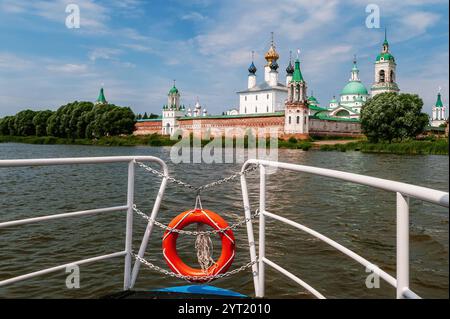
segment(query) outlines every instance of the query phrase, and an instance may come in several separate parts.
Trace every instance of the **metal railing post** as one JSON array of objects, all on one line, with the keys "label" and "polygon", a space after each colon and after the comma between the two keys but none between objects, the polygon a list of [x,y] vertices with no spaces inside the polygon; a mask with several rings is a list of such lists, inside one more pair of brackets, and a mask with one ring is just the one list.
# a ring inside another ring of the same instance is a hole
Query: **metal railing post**
[{"label": "metal railing post", "polygon": [[264,262],[265,254],[265,215],[264,215],[266,208],[265,202],[266,198],[265,199],[266,193],[266,172],[265,168],[262,164],[260,167],[260,202],[259,211],[260,215],[259,216],[259,257],[259,289],[257,297],[263,298],[265,294],[265,266]]},{"label": "metal railing post", "polygon": [[[163,178],[155,201],[153,207],[150,217],[150,221],[148,222],[138,253],[138,257],[143,258],[153,229],[154,223],[158,214],[168,179],[168,170],[167,166],[164,166],[163,171],[165,177]],[[141,262],[137,259],[134,264],[131,275],[131,281],[130,288],[133,288],[135,284],[140,270]]]},{"label": "metal railing post", "polygon": [[256,249],[254,235],[253,227],[251,217],[251,210],[248,193],[248,189],[245,175],[243,174],[241,177],[241,185],[243,198],[244,210],[245,218],[250,221],[246,223],[248,243],[249,243],[250,258],[253,263],[252,267],[252,271],[255,293],[256,296],[258,294],[259,286],[259,280],[257,258]]},{"label": "metal railing post", "polygon": [[131,256],[132,250],[132,243],[133,221],[133,215],[134,195],[135,173],[135,161],[133,160],[128,163],[128,177],[127,200],[127,207],[126,228],[125,249],[126,255],[125,255],[124,278],[124,290],[127,290],[131,288],[131,264],[132,260]]},{"label": "metal railing post", "polygon": [[397,292],[397,299],[404,298],[404,292],[409,289],[409,198],[398,192],[397,193],[397,203],[396,216],[397,220],[396,259]]}]

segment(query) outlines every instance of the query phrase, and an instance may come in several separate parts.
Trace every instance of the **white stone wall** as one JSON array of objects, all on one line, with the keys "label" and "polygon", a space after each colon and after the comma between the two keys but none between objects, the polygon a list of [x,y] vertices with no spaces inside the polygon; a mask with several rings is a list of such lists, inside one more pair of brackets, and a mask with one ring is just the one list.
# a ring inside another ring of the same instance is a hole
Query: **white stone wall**
[{"label": "white stone wall", "polygon": [[286,109],[285,116],[284,134],[307,134],[309,130],[309,124],[307,110],[300,108],[292,108]]},{"label": "white stone wall", "polygon": [[182,111],[174,110],[163,110],[162,115],[162,130],[161,134],[164,135],[169,135],[173,134],[178,127],[178,123],[177,118],[184,116],[184,114]]},{"label": "white stone wall", "polygon": [[239,106],[240,104],[239,110],[240,114],[256,114],[271,113],[280,110],[284,110],[284,103],[287,96],[286,92],[275,90],[270,91],[263,91],[251,93],[241,93],[239,97]]}]

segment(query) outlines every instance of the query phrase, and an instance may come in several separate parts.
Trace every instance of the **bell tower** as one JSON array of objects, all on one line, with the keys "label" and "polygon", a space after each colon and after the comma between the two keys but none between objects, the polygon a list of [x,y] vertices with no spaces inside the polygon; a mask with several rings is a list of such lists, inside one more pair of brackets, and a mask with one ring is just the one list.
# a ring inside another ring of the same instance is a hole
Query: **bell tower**
[{"label": "bell tower", "polygon": [[300,61],[298,55],[297,57],[292,78],[288,84],[288,97],[285,104],[285,121],[284,130],[287,135],[294,135],[299,138],[307,138],[309,133],[309,112],[307,98],[307,86],[300,69]]},{"label": "bell tower", "polygon": [[183,117],[185,112],[185,106],[180,104],[180,98],[181,96],[179,91],[175,85],[175,79],[173,86],[169,91],[168,96],[168,104],[163,106],[162,119],[162,130],[161,135],[171,135],[175,132],[178,127],[178,118]]},{"label": "bell tower", "polygon": [[374,84],[372,85],[371,92],[372,97],[378,94],[388,92],[393,92],[397,93],[400,91],[398,86],[396,82],[396,64],[394,56],[390,53],[389,44],[387,38],[387,33],[385,29],[385,38],[383,44],[381,53],[377,56],[375,64]]}]

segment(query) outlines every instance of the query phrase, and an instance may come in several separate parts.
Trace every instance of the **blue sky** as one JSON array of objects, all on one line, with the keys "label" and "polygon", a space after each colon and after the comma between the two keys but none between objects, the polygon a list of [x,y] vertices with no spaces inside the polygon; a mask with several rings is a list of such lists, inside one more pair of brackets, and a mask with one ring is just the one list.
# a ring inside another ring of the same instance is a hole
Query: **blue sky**
[{"label": "blue sky", "polygon": [[[202,0],[143,1],[137,0],[53,0],[0,0],[0,116],[12,114],[24,108],[51,109],[75,100],[94,101],[103,83],[108,101],[117,105],[130,106],[136,112],[160,113],[174,78],[182,95],[182,103],[193,106],[197,96],[210,113],[219,113],[238,104],[236,92],[247,87],[247,68],[251,61],[251,50],[255,50],[258,82],[263,78],[263,56],[270,42],[270,32],[274,31],[283,79],[290,51],[301,50],[302,71],[309,87],[322,105],[326,105],[333,95],[338,95],[349,78],[353,55],[357,54],[361,78],[368,89],[373,81],[373,63],[383,40],[383,29],[368,29],[365,25],[367,3],[379,4],[381,12],[381,27],[388,26],[388,38],[397,63],[397,80],[402,91],[418,93],[425,101],[425,111],[429,112],[436,98],[437,89],[441,85],[444,103],[448,106],[449,68],[448,0],[442,0],[377,0],[366,1],[358,0],[276,0],[228,0],[224,1]],[[78,4],[81,11],[81,29],[68,29],[65,25],[66,15],[65,8],[68,3]]]}]

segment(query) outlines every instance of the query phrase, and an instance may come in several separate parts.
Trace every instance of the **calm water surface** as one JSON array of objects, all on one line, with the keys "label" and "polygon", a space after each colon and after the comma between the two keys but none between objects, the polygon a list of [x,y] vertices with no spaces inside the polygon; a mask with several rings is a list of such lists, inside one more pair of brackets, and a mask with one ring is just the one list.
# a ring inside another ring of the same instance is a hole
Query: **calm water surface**
[{"label": "calm water surface", "polygon": [[[280,172],[267,178],[267,210],[302,223],[328,236],[353,250],[395,276],[395,194],[315,176]],[[108,164],[27,168],[0,169],[0,221],[4,221],[79,210],[126,204],[126,164]],[[0,230],[0,280],[64,263],[123,250],[125,231],[125,211],[78,218],[65,219]],[[365,285],[366,272],[364,268],[325,244],[305,234],[296,232],[290,227],[275,221],[267,220],[266,256],[303,279],[329,298],[395,298],[395,290],[382,281],[380,289],[367,289]],[[280,161],[342,170],[405,182],[447,191],[449,187],[448,171],[449,161],[447,156],[405,156],[313,151],[279,150]],[[411,288],[425,298],[449,298],[449,268],[448,209],[411,199]],[[232,174],[241,167],[236,164],[222,164],[208,165],[192,164],[172,165],[169,160],[169,148],[69,146],[57,145],[52,146],[15,144],[0,144],[0,159],[58,157],[132,155],[155,155],[167,161],[172,175],[195,185],[201,185]],[[93,298],[120,291],[123,284],[123,257],[81,266],[81,288],[69,290],[65,287],[66,273],[62,271],[0,288],[0,298]],[[233,182],[202,195],[203,206],[219,213],[232,223],[243,217],[242,199],[239,182]],[[175,216],[193,206],[196,195],[170,184],[166,191],[159,217],[166,224]],[[266,292],[268,297],[283,298],[308,298],[310,295],[275,271],[268,269],[266,276]],[[160,180],[137,167],[136,204],[146,212],[150,211]],[[142,268],[136,285],[136,289],[150,289],[185,284],[177,280],[161,277],[158,273]],[[253,295],[253,282],[249,271],[213,283],[218,286]],[[161,252],[161,230],[156,228],[145,257],[159,266],[166,267]],[[249,261],[245,227],[235,230],[238,252],[233,266],[238,267]],[[183,238],[179,243],[180,255],[193,264],[194,244],[192,238]],[[258,205],[258,176],[254,173],[248,178],[253,209]],[[137,215],[135,221],[133,249],[137,250],[145,227],[144,221]]]}]

